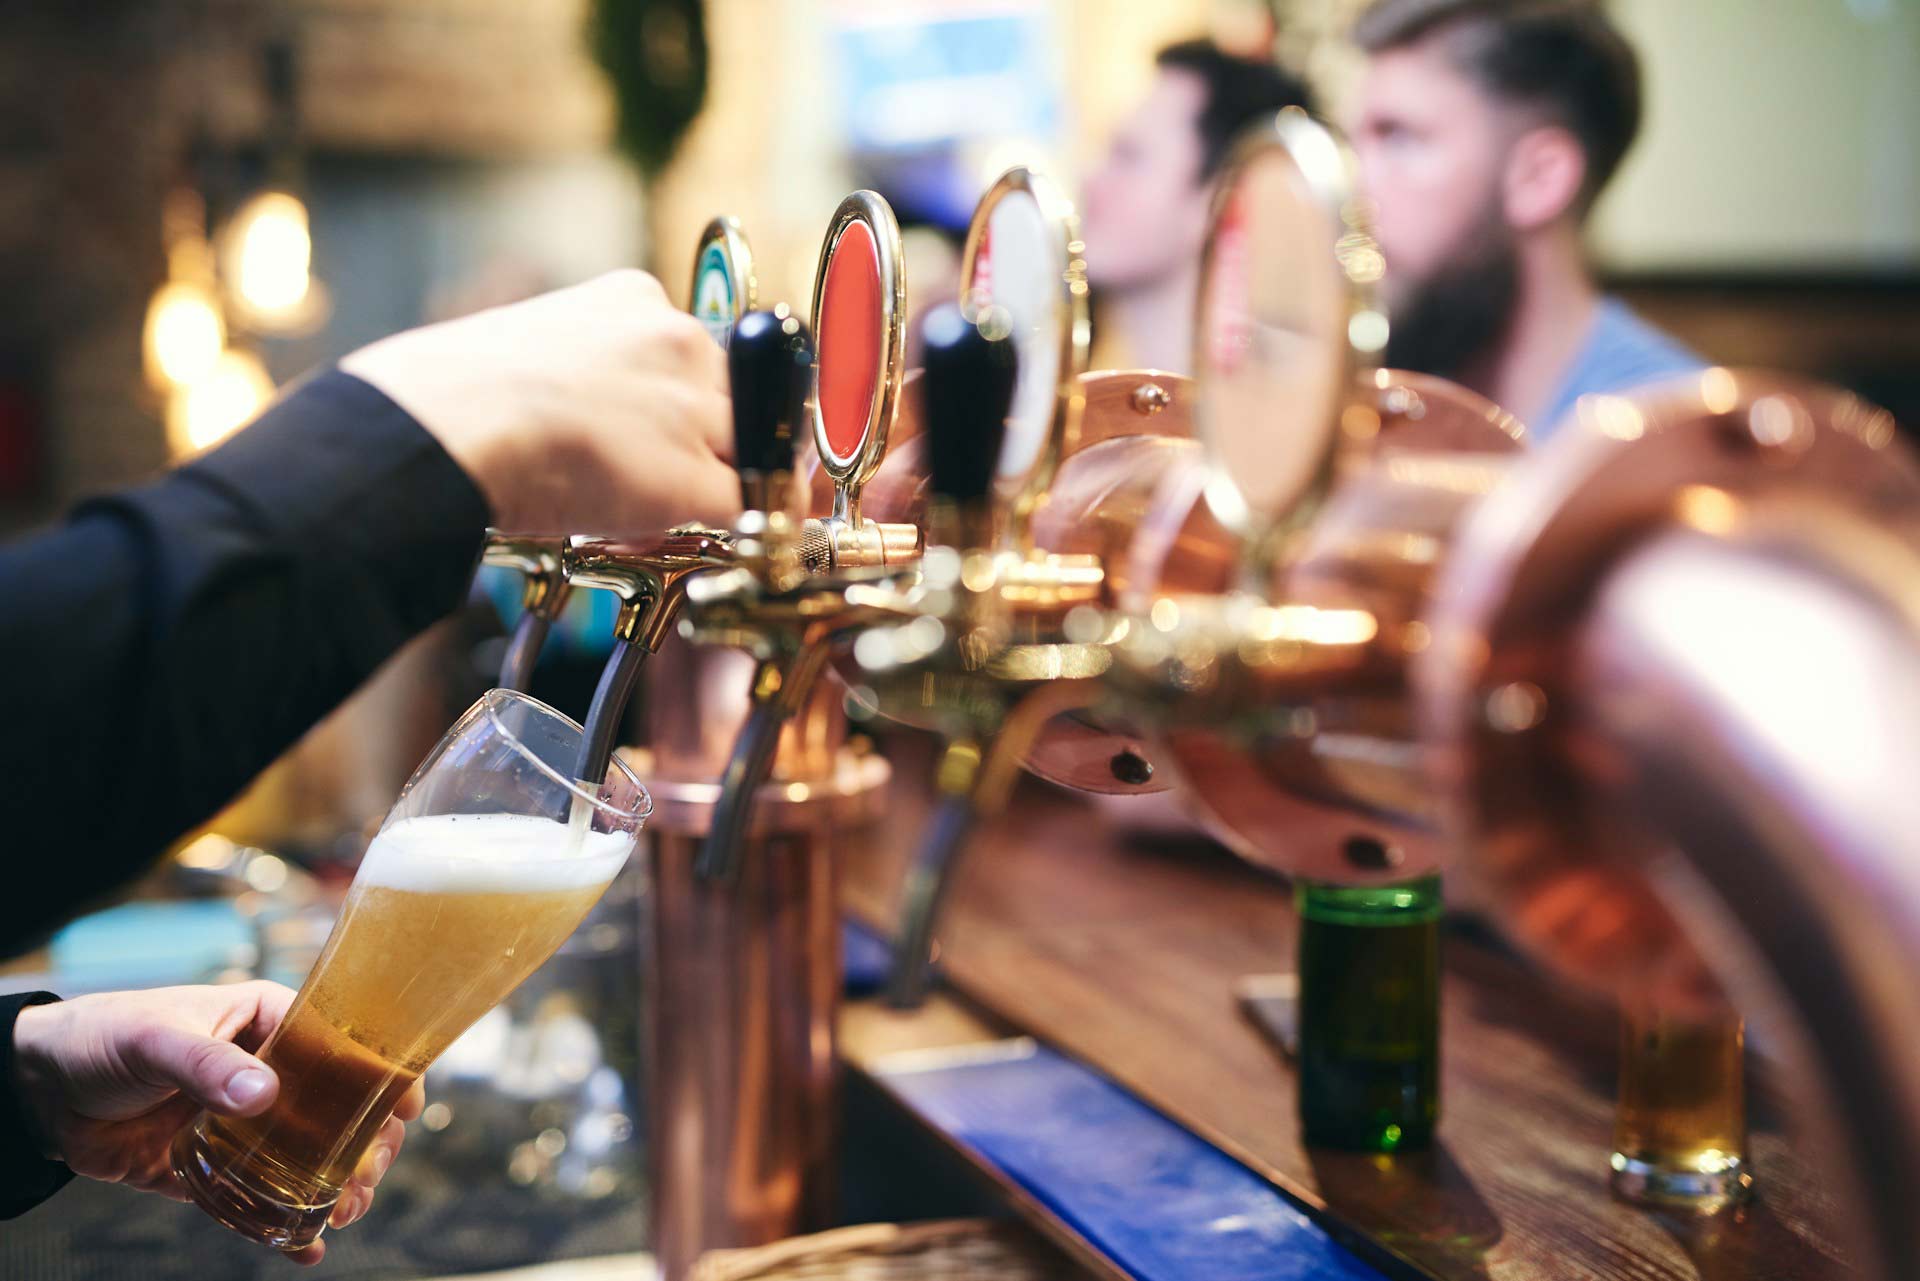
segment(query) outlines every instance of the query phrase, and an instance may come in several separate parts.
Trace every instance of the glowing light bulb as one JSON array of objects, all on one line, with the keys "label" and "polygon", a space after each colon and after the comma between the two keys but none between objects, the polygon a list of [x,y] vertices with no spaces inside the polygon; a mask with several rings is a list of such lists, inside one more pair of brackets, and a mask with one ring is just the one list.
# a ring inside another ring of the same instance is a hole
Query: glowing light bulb
[{"label": "glowing light bulb", "polygon": [[175,456],[185,456],[207,449],[245,425],[262,409],[273,394],[274,384],[262,363],[253,353],[229,348],[222,353],[210,373],[195,382],[177,387],[168,404],[168,428],[170,444]]},{"label": "glowing light bulb", "polygon": [[312,287],[309,218],[305,204],[285,191],[265,191],[251,198],[236,214],[227,234],[229,275],[238,303],[257,326],[272,328],[303,322]]},{"label": "glowing light bulb", "polygon": [[142,342],[148,379],[159,390],[195,383],[211,374],[219,360],[225,344],[225,327],[217,301],[207,289],[197,284],[176,280],[159,287],[149,303]]}]

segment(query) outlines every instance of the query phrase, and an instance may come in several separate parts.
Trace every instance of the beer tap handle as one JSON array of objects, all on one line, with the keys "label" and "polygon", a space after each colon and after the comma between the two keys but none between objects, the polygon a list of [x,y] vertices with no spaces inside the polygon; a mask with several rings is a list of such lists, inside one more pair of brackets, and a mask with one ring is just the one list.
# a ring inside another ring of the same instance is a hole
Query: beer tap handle
[{"label": "beer tap handle", "polygon": [[[749,312],[735,327],[727,350],[734,416],[735,460],[741,474],[743,507],[768,516],[767,532],[772,533],[771,517],[785,509],[795,456],[795,434],[803,424],[813,373],[814,347],[806,325],[783,310]],[[791,713],[790,700],[781,696],[795,674],[770,658],[761,663],[755,675],[752,706],[725,769],[709,832],[696,861],[696,873],[710,880],[729,880],[736,872],[755,796],[771,770],[783,723]]]},{"label": "beer tap handle", "polygon": [[977,527],[988,515],[1016,377],[1017,359],[1004,312],[990,307],[971,319],[954,303],[931,310],[923,324],[924,372],[918,387],[923,398],[929,493],[945,510],[940,519],[959,523],[944,531],[950,544],[982,545]]},{"label": "beer tap handle", "polygon": [[813,341],[804,323],[782,309],[749,312],[735,325],[728,348],[729,379],[732,396],[735,464],[740,473],[743,507],[766,514],[785,510],[794,465],[796,433],[803,428],[814,359]]}]

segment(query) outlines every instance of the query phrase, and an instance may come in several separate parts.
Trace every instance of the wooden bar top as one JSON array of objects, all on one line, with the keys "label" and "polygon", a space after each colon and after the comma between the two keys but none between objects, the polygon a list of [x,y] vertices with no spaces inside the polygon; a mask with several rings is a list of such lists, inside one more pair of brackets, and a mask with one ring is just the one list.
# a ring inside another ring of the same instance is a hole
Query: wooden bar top
[{"label": "wooden bar top", "polygon": [[[1384,1156],[1306,1149],[1299,1138],[1293,1067],[1240,1012],[1232,988],[1242,976],[1292,970],[1295,924],[1289,888],[1201,840],[1149,843],[1125,839],[1085,800],[1029,782],[1003,819],[983,828],[957,874],[941,935],[940,965],[949,988],[994,1018],[1083,1060],[1315,1209],[1331,1232],[1368,1242],[1422,1275],[1495,1281],[1653,1281],[1657,1279],[1796,1281],[1854,1275],[1841,1260],[1837,1211],[1805,1153],[1782,1128],[1788,1112],[1763,1081],[1749,1081],[1758,1200],[1739,1213],[1706,1218],[1638,1210],[1612,1200],[1607,1187],[1618,1026],[1610,1009],[1563,990],[1501,951],[1452,931],[1444,938],[1442,1112],[1439,1142],[1429,1152]],[[890,936],[901,871],[919,836],[921,769],[912,746],[894,742],[899,797],[871,842],[849,842],[841,893],[851,913]]]}]

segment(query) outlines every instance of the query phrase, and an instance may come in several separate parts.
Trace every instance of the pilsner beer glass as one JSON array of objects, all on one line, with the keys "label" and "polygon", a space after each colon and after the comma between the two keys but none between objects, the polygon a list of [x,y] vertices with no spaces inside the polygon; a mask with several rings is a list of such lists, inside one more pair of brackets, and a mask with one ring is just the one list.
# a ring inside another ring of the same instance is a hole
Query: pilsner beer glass
[{"label": "pilsner beer glass", "polygon": [[247,1237],[286,1250],[298,1250],[316,1239],[355,1166],[409,1086],[470,1025],[509,994],[568,937],[623,866],[651,807],[646,790],[617,760],[602,781],[586,786],[572,776],[584,733],[578,724],[527,695],[494,689],[462,716],[414,773],[364,857],[324,950],[280,1025],[258,1055],[278,1074],[280,1089],[272,1107],[257,1117],[235,1118],[203,1113],[172,1142],[171,1164],[193,1198],[211,1216]]},{"label": "pilsner beer glass", "polygon": [[1744,1028],[1740,1017],[1730,1009],[1717,1017],[1684,1020],[1631,1005],[1623,1010],[1619,1101],[1616,1116],[1611,1182],[1616,1195],[1631,1202],[1712,1212],[1747,1198],[1752,1181],[1746,1158],[1747,1131],[1743,1066]]}]

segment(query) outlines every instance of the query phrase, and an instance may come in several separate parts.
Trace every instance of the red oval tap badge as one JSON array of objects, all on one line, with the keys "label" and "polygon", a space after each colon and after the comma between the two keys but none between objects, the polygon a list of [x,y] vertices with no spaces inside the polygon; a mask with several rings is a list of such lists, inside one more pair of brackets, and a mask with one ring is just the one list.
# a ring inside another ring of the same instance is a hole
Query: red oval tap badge
[{"label": "red oval tap badge", "polygon": [[843,462],[856,457],[868,428],[880,374],[883,306],[877,248],[870,229],[860,221],[849,222],[836,242],[828,267],[822,298],[818,340],[819,406],[830,453]]},{"label": "red oval tap badge", "polygon": [[973,262],[972,276],[969,287],[969,303],[976,308],[985,308],[993,303],[992,242],[990,224],[981,234]]},{"label": "red oval tap badge", "polygon": [[1216,229],[1208,283],[1208,313],[1204,320],[1208,335],[1208,354],[1213,371],[1227,376],[1236,373],[1244,361],[1251,342],[1252,331],[1249,240],[1245,202],[1242,191],[1237,188],[1228,195]]}]

